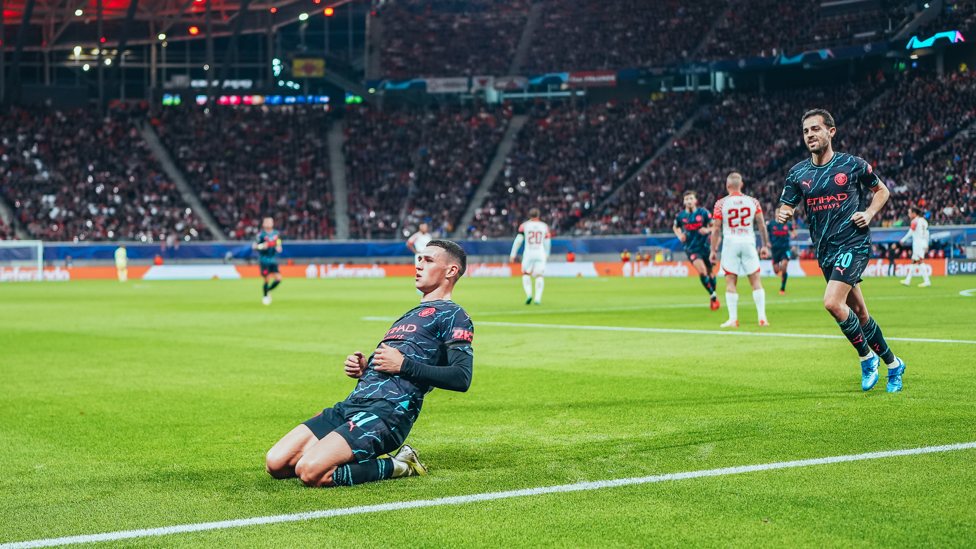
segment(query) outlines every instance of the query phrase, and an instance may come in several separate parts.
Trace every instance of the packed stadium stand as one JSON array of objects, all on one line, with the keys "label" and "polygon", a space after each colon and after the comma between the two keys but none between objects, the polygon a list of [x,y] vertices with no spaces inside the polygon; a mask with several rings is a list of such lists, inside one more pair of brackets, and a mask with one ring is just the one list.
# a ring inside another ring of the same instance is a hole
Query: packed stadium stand
[{"label": "packed stadium stand", "polygon": [[209,232],[182,200],[173,183],[163,175],[127,113],[113,110],[101,115],[98,109],[59,110],[45,107],[10,108],[0,115],[0,171],[3,175],[0,193],[15,211],[19,220],[32,236],[46,240],[77,241],[116,239],[168,242],[210,238]]},{"label": "packed stadium stand", "polygon": [[346,159],[349,176],[349,195],[350,235],[357,238],[393,237],[413,231],[420,222],[428,221],[434,234],[449,234],[466,207],[497,147],[511,114],[509,110],[453,107],[410,109],[393,109],[382,112],[365,106],[349,110],[347,117]]},{"label": "packed stadium stand", "polygon": [[556,232],[567,232],[579,217],[586,215],[592,207],[612,191],[661,145],[694,110],[697,99],[694,95],[675,94],[661,97],[654,101],[612,102],[586,107],[574,107],[568,104],[553,106],[540,102],[533,110],[508,161],[502,181],[496,182],[487,200],[477,212],[467,232],[470,237],[513,235],[533,205],[546,212],[547,220]]},{"label": "packed stadium stand", "polygon": [[702,0],[694,2],[649,2],[641,0],[628,0],[605,3],[582,0],[551,0],[546,3],[543,19],[533,37],[524,69],[531,73],[542,73],[573,70],[580,71],[618,69],[669,65],[686,60],[702,39],[719,12],[727,3],[723,0]]},{"label": "packed stadium stand", "polygon": [[699,53],[698,60],[705,61],[754,57],[768,57],[783,54],[783,49],[793,41],[803,31],[810,20],[814,18],[820,3],[814,0],[755,0],[757,1],[737,2],[732,4],[706,44]]},{"label": "packed stadium stand", "polygon": [[0,219],[0,240],[7,240],[14,239],[15,237],[14,231],[9,227]]},{"label": "packed stadium stand", "polygon": [[273,215],[276,227],[285,238],[302,239],[327,239],[333,235],[335,226],[328,169],[327,133],[328,127],[327,113],[323,109],[300,105],[280,106],[245,106],[208,109],[190,108],[166,109],[153,123],[162,140],[203,202],[231,238],[251,238],[258,233],[261,216]]},{"label": "packed stadium stand", "polygon": [[397,0],[380,10],[384,39],[381,47],[383,71],[386,75],[395,78],[506,74],[525,26],[528,15],[528,2],[521,0],[477,0],[473,1]]}]

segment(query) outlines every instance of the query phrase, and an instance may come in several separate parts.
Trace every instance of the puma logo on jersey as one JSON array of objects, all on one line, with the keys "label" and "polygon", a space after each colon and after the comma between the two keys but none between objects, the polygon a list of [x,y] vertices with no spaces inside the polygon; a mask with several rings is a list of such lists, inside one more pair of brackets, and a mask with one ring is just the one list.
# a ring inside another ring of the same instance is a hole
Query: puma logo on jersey
[{"label": "puma logo on jersey", "polygon": [[809,181],[802,181],[801,184],[802,185],[806,186],[809,190],[811,186]]}]

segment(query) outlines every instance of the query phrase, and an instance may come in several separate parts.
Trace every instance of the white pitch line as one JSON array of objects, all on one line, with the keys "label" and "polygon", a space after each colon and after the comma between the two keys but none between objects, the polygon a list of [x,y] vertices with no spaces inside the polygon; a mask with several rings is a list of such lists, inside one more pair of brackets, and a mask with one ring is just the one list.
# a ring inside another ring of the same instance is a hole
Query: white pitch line
[{"label": "white pitch line", "polygon": [[[493,322],[487,321],[476,323],[480,326],[493,326],[552,329],[569,329],[595,331],[611,331],[657,333],[690,334],[723,335],[762,337],[806,338],[815,339],[846,339],[846,336],[836,335],[779,333],[773,332],[741,332],[730,329],[722,331],[714,330],[699,330],[629,327],[601,326],[573,325],[525,323]],[[907,338],[885,337],[889,341],[976,344],[976,341],[964,340],[934,339],[922,338]]]},{"label": "white pitch line", "polygon": [[819,465],[946,452],[959,450],[976,449],[976,442],[916,448],[753,465],[599,481],[499,492],[493,492],[426,500],[419,500],[271,516],[135,530],[7,543],[0,545],[0,549],[28,549],[138,538],[270,524],[283,523],[344,516],[448,505],[459,505],[471,503],[550,494],[576,492],[635,485],[700,478],[722,476]]}]

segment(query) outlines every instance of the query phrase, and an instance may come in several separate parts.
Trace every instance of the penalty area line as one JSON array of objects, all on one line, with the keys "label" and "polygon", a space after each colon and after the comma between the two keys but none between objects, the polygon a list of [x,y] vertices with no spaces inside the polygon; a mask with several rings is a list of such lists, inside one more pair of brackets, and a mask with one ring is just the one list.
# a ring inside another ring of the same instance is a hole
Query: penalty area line
[{"label": "penalty area line", "polygon": [[959,450],[976,449],[976,442],[963,443],[819,458],[648,476],[588,482],[500,492],[493,492],[425,500],[410,501],[271,516],[203,523],[36,540],[0,544],[0,549],[28,549],[158,536],[261,525],[303,521],[352,515],[471,503],[550,494],[586,491],[626,486],[777,470],[802,467],[955,451]]},{"label": "penalty area line", "polygon": [[[773,337],[819,339],[846,339],[846,336],[817,334],[798,334],[767,332],[741,332],[730,329],[725,331],[713,330],[702,330],[604,326],[520,323],[481,321],[476,323],[479,325],[508,327],[554,329],[596,331],[607,331],[657,333],[709,335],[725,335],[755,337]],[[947,343],[976,344],[976,341],[941,339],[885,337],[889,341],[917,342],[932,343]]]}]

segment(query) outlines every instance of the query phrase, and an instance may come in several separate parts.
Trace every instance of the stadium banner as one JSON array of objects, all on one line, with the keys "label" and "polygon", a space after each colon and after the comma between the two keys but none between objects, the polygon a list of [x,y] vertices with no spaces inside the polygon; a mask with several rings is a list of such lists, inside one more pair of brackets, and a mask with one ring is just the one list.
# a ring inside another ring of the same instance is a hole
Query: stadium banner
[{"label": "stadium banner", "polygon": [[503,76],[495,78],[492,84],[493,88],[497,91],[505,91],[509,92],[520,91],[527,89],[530,83],[528,78],[520,76]]},{"label": "stadium banner", "polygon": [[[901,259],[895,260],[895,267],[893,275],[889,275],[889,261],[882,259],[873,259],[868,264],[861,276],[864,278],[873,277],[885,277],[889,276],[904,277],[908,275],[909,268],[912,264],[912,261],[908,259]],[[925,259],[923,265],[929,276],[946,276],[946,259]],[[819,268],[816,261],[810,260],[818,274],[820,274]]]},{"label": "stadium banner", "polygon": [[144,280],[194,280],[217,279],[240,279],[241,275],[234,265],[153,265],[140,278]]},{"label": "stadium banner", "polygon": [[569,85],[575,87],[597,87],[616,86],[617,82],[617,71],[586,71],[584,72],[569,72],[567,80]]},{"label": "stadium banner", "polygon": [[469,82],[467,77],[454,77],[450,78],[427,78],[427,93],[463,93],[469,91]]},{"label": "stadium banner", "polygon": [[976,275],[976,259],[948,259],[946,265],[946,274],[951,276],[962,275]]},{"label": "stadium banner", "polygon": [[[77,267],[71,268],[57,266],[59,267],[43,268],[43,276],[45,281],[96,280],[107,280],[117,278],[117,270],[114,266],[110,267]],[[37,268],[26,268],[18,267],[8,268],[0,267],[0,282],[32,282],[38,280]],[[135,279],[139,279],[148,271],[150,267],[140,266],[128,267],[128,277]]]},{"label": "stadium banner", "polygon": [[325,60],[321,58],[295,58],[293,61],[293,67],[292,76],[296,78],[320,78],[324,77],[325,71]]},{"label": "stadium banner", "polygon": [[494,83],[495,80],[493,76],[471,76],[471,92],[489,89],[493,89]]}]

